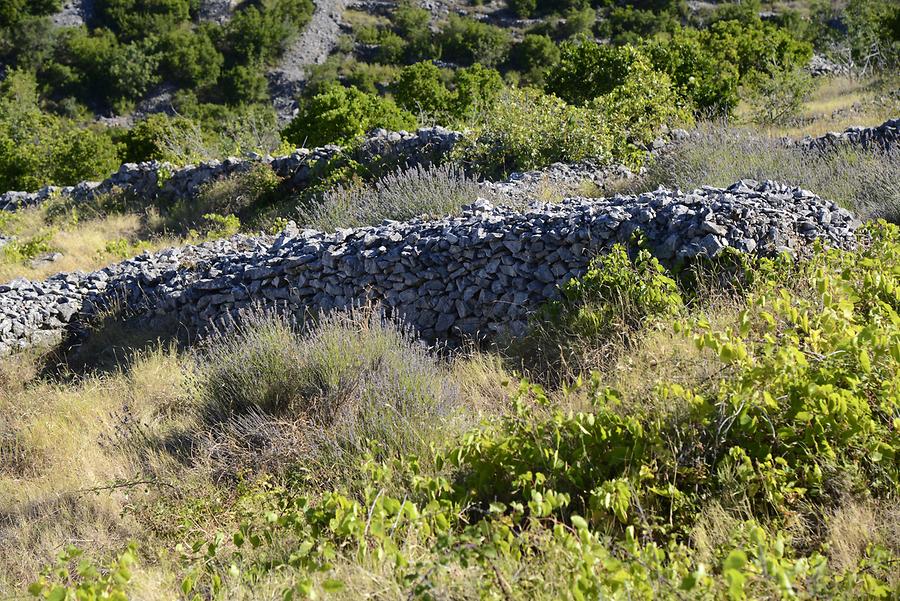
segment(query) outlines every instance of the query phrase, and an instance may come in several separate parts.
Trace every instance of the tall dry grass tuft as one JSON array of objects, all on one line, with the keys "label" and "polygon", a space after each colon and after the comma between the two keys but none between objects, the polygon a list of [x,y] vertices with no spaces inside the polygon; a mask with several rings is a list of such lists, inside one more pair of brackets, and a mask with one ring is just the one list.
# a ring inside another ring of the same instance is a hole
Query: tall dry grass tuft
[{"label": "tall dry grass tuft", "polygon": [[776,139],[761,136],[754,132],[715,124],[706,124],[697,130],[698,137],[678,144],[662,154],[649,167],[647,173],[631,185],[630,191],[653,189],[661,185],[692,189],[705,185],[727,186],[741,179],[774,180],[808,189],[853,211],[863,219],[882,218],[900,224],[900,188],[895,183],[900,180],[900,153],[896,150],[865,149],[848,145],[823,153],[786,146]]},{"label": "tall dry grass tuft", "polygon": [[458,213],[463,206],[476,200],[479,195],[484,195],[477,180],[465,174],[461,167],[449,164],[439,166],[425,167],[418,166],[407,169],[401,169],[385,176],[371,184],[355,187],[336,186],[311,205],[299,207],[299,222],[314,228],[330,231],[340,228],[373,225],[387,219],[400,221],[424,215],[439,217]]},{"label": "tall dry grass tuft", "polygon": [[[360,310],[330,314],[314,324],[298,331],[286,318],[274,314],[252,313],[234,331],[211,338],[197,357],[198,386],[208,422],[212,424],[211,447],[225,462],[219,471],[228,472],[248,461],[278,472],[301,453],[310,462],[346,467],[355,464],[361,455],[373,449],[379,456],[425,455],[430,447],[461,427],[461,395],[448,367],[407,329],[384,318],[378,310]],[[248,439],[263,440],[262,444],[246,445]]]}]

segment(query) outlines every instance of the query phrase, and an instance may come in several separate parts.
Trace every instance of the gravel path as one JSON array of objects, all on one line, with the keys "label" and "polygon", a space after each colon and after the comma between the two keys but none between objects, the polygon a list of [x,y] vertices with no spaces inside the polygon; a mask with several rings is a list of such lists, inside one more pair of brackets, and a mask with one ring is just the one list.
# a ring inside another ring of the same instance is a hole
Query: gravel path
[{"label": "gravel path", "polygon": [[269,74],[270,86],[276,109],[282,119],[289,119],[296,108],[295,96],[301,90],[306,79],[306,65],[324,63],[333,49],[341,32],[342,15],[348,0],[316,0],[316,9],[310,21],[291,46],[287,49],[278,66]]}]

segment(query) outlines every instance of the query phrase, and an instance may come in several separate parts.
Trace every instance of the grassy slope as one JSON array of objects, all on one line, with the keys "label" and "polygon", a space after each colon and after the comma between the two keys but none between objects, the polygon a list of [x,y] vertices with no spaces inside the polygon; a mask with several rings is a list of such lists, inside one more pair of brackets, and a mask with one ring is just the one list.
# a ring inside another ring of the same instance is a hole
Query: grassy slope
[{"label": "grassy slope", "polygon": [[[382,442],[380,460],[389,463],[399,449],[417,448],[425,474],[440,471],[428,461],[431,447],[453,447],[460,432],[483,422],[496,425],[515,411],[518,375],[524,371],[532,380],[544,382],[553,408],[595,411],[595,404],[586,388],[566,392],[577,372],[595,370],[600,381],[621,391],[620,413],[671,416],[678,406],[654,393],[661,381],[707,390],[728,373],[710,350],[699,350],[689,334],[676,332],[668,320],[647,325],[635,335],[601,340],[571,339],[565,354],[545,341],[507,350],[472,352],[451,360],[420,350],[405,336],[365,319],[331,322],[312,335],[300,336],[282,327],[263,328],[264,336],[220,339],[204,349],[179,349],[159,344],[132,346],[135,332],[110,328],[78,357],[68,357],[72,370],[56,367],[57,356],[22,355],[0,360],[0,541],[0,597],[17,594],[68,544],[84,548],[92,559],[103,560],[118,553],[130,539],[140,541],[139,562],[128,590],[137,599],[177,599],[182,580],[194,564],[179,559],[175,544],[215,540],[218,531],[230,536],[248,516],[263,516],[263,508],[301,493],[316,502],[335,488],[364,500],[374,473],[357,471],[363,448],[346,445],[346,434],[370,423],[372,406],[381,417],[392,399],[409,399],[410,405],[394,406],[403,419],[366,432]],[[892,564],[900,550],[900,518],[894,497],[843,490],[834,503],[792,507],[785,518],[765,517],[732,501],[747,491],[735,482],[733,497],[714,495],[703,504],[683,541],[694,549],[693,562],[702,561],[715,571],[748,517],[760,518],[770,535],[781,529],[793,554],[821,550],[836,570],[866,570],[883,578],[884,566],[873,559],[873,549],[887,549]],[[419,530],[407,529],[400,544],[407,559],[420,561],[435,596],[474,597],[552,597],[568,592],[572,572],[584,556],[556,543],[550,527],[541,523],[520,536],[534,555],[519,559],[504,556],[492,563],[464,562]],[[134,245],[154,229],[135,215],[112,212],[77,222],[56,219],[51,245],[64,251],[62,261],[37,271],[18,258],[0,263],[2,278],[42,276],[56,267],[88,269],[113,260],[106,243],[126,238]],[[722,161],[711,161],[708,146],[693,149],[707,159],[683,155],[667,174],[655,171],[638,185],[655,185],[654,177],[673,177],[680,184],[723,184],[745,175],[747,156],[757,156],[759,173],[789,173],[782,159],[717,143]],[[345,587],[336,598],[407,596],[397,569],[373,555],[354,553],[352,543],[333,560],[333,571],[312,574],[317,589],[338,578]],[[737,329],[746,298],[724,294],[714,286],[698,295],[690,311],[706,315],[715,330]],[[795,181],[832,198],[846,190],[848,205],[862,188],[862,177],[849,177],[846,165]],[[298,579],[296,572],[266,572],[251,586],[226,578],[225,598],[268,598]],[[6,222],[7,231],[32,236],[48,230],[46,211],[32,211]],[[262,386],[269,392],[244,419],[222,418],[223,399],[251,398]],[[384,497],[415,494],[403,475],[379,480]],[[600,531],[601,543],[625,558],[620,529]],[[421,411],[407,411],[439,398],[444,414],[416,423]],[[835,84],[841,106],[857,101],[858,89]],[[758,574],[750,591],[767,598],[778,594]],[[787,285],[798,297],[810,292],[801,281]],[[892,202],[877,186],[873,193],[883,205]],[[534,418],[539,424],[548,408],[534,407]],[[543,349],[543,361],[534,361],[535,349]],[[118,346],[111,361],[107,348]]]}]

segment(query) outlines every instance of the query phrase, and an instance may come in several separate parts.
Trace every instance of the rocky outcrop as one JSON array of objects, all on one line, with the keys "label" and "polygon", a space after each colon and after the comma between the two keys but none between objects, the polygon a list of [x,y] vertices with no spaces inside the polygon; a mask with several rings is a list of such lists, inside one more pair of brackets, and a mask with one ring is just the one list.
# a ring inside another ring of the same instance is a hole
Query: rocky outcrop
[{"label": "rocky outcrop", "polygon": [[455,146],[462,137],[461,133],[437,127],[419,129],[415,132],[376,130],[359,145],[349,152],[332,145],[310,149],[298,149],[290,155],[275,158],[258,156],[245,159],[229,158],[222,161],[213,161],[177,168],[171,164],[157,161],[123,164],[117,172],[101,182],[85,182],[69,187],[49,186],[33,193],[11,191],[0,195],[0,210],[16,210],[38,205],[55,195],[69,196],[77,201],[118,190],[145,200],[167,202],[194,197],[204,185],[221,178],[250,169],[256,164],[267,163],[285,182],[286,192],[302,189],[314,179],[323,165],[342,156],[370,166],[374,171],[377,165],[424,165],[438,161]]},{"label": "rocky outcrop", "polygon": [[104,308],[116,305],[151,328],[173,322],[200,332],[214,325],[223,326],[256,304],[276,304],[298,315],[375,302],[416,328],[424,338],[452,339],[522,333],[534,308],[557,294],[559,284],[584,273],[593,257],[640,230],[656,255],[668,262],[718,255],[728,247],[751,253],[803,252],[814,239],[835,247],[853,247],[857,223],[848,212],[808,191],[771,182],[742,181],[725,190],[707,187],[688,193],[663,189],[639,195],[598,199],[572,198],[556,204],[538,204],[523,212],[478,201],[459,216],[432,221],[386,222],[380,226],[341,230],[332,234],[290,227],[276,238],[238,238],[143,255],[90,274],[60,274],[40,283],[20,279],[0,287],[0,351],[6,352],[55,339]]}]

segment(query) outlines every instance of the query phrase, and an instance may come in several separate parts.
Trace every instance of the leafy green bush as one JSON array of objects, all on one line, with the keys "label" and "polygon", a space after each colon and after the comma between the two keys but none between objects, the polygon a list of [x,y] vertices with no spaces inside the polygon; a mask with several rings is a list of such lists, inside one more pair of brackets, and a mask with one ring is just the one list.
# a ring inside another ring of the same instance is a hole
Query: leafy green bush
[{"label": "leafy green bush", "polygon": [[405,109],[415,114],[424,113],[431,116],[444,116],[449,108],[451,94],[444,82],[441,70],[431,62],[423,61],[403,68],[397,81],[393,84],[392,89],[397,103]]},{"label": "leafy green bush", "polygon": [[784,125],[797,117],[805,102],[810,96],[813,90],[812,77],[802,69],[780,70],[770,74],[763,74],[756,72],[745,78],[745,85],[741,94],[751,107],[751,117],[758,125]]},{"label": "leafy green bush", "polygon": [[250,5],[236,12],[225,27],[224,40],[226,51],[233,61],[245,65],[257,64],[265,65],[270,64],[278,58],[285,48],[287,43],[311,17],[314,7],[310,0],[275,0],[267,5]]},{"label": "leafy green bush", "polygon": [[82,129],[55,116],[44,113],[39,109],[36,83],[31,75],[14,70],[7,75],[0,88],[0,186],[5,190],[21,190],[32,191],[46,184],[72,185],[80,181],[105,177],[118,167],[117,148],[106,134],[90,129]]},{"label": "leafy green bush", "polygon": [[[689,124],[693,121],[691,107],[681,96],[667,75],[653,69],[648,60],[643,55],[637,55],[624,73],[622,81],[609,92],[594,99],[590,105],[604,115],[610,127],[622,140],[617,143],[617,155],[624,156],[629,145],[645,146],[653,141],[662,127]],[[639,155],[631,160],[638,162],[642,159]]]},{"label": "leafy green bush", "polygon": [[[138,560],[135,546],[131,545],[107,565],[98,566],[88,559],[82,558],[84,553],[76,547],[70,545],[59,555],[55,566],[46,570],[37,581],[29,587],[28,592],[37,599],[67,601],[71,600],[86,601],[125,601],[129,598],[128,593],[129,584],[132,579],[132,570]],[[75,574],[71,573],[69,565],[78,560]]]},{"label": "leafy green bush", "polygon": [[571,334],[581,338],[604,338],[616,333],[624,335],[639,328],[646,322],[670,317],[677,313],[683,305],[676,283],[654,257],[647,250],[639,250],[632,261],[623,245],[616,245],[609,252],[594,259],[585,274],[564,284],[560,290],[562,299],[549,305],[549,314],[561,319]]},{"label": "leafy green bush", "polygon": [[509,60],[509,66],[523,73],[529,83],[540,85],[544,82],[545,73],[555,68],[560,59],[560,50],[547,35],[526,34],[522,40],[514,44],[511,50]]},{"label": "leafy green bush", "polygon": [[537,0],[507,0],[506,4],[511,11],[517,16],[521,18],[527,18],[531,16],[537,7]]},{"label": "leafy green bush", "polygon": [[485,173],[490,174],[537,168],[558,161],[576,161],[589,157],[609,158],[612,147],[612,139],[602,118],[596,111],[568,105],[557,97],[526,88],[522,89],[507,89],[501,92],[490,111],[485,112],[464,144],[455,151],[462,159],[475,165]]},{"label": "leafy green bush", "polygon": [[184,86],[198,88],[210,86],[218,80],[223,68],[224,58],[216,47],[207,30],[201,29],[196,31],[183,27],[167,32],[160,42],[162,57],[161,68],[167,79]]},{"label": "leafy green bush", "polygon": [[505,60],[511,45],[511,36],[507,30],[472,19],[451,15],[447,23],[442,29],[439,35],[439,39],[443,58],[464,65],[469,65],[479,62],[489,67],[499,65]]},{"label": "leafy green bush", "polygon": [[341,86],[333,85],[301,102],[300,112],[288,125],[282,133],[284,139],[297,146],[319,146],[327,144],[348,144],[360,136],[373,129],[381,127],[393,130],[410,129],[416,126],[416,121],[413,115],[397,106],[392,100],[365,93],[353,87],[346,88]]},{"label": "leafy green bush", "polygon": [[571,104],[584,105],[599,96],[607,94],[622,84],[635,63],[641,59],[641,53],[631,46],[619,47],[601,45],[584,37],[574,42],[566,42],[561,45],[559,63],[548,78],[546,89]]},{"label": "leafy green bush", "polygon": [[190,18],[191,0],[95,0],[93,8],[95,22],[112,30],[123,40],[134,40],[143,39],[153,35],[160,35],[175,28],[180,24],[187,22]]}]

